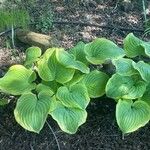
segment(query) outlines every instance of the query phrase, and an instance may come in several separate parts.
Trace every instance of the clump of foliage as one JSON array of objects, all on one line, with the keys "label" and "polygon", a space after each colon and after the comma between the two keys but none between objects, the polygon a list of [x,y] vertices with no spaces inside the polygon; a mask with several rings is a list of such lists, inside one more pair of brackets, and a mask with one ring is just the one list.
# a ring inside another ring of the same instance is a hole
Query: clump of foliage
[{"label": "clump of foliage", "polygon": [[[131,32],[124,40],[124,49],[121,48],[111,41],[104,38],[98,38],[91,42],[86,44],[82,42],[80,42],[74,47],[67,52],[62,48],[51,48],[47,50],[42,54],[41,49],[37,47],[31,47],[26,50],[26,59],[24,65],[15,65],[10,68],[4,77],[0,78],[0,90],[2,92],[14,95],[19,95],[14,113],[16,121],[24,128],[33,132],[39,133],[43,126],[48,116],[51,116],[58,124],[63,131],[70,134],[74,134],[77,130],[79,126],[86,122],[87,114],[86,109],[90,101],[90,98],[95,98],[103,96],[105,94],[116,101],[116,119],[119,126],[123,133],[129,133],[135,131],[150,121],[150,104],[149,100],[150,94],[150,86],[149,82],[150,74],[150,67],[149,62],[139,61],[134,61],[139,56],[150,57],[150,44],[137,38]],[[93,69],[97,67],[88,68],[92,65],[103,65],[110,62],[113,64],[116,69],[114,74],[110,77],[103,70]]]},{"label": "clump of foliage", "polygon": [[53,24],[53,15],[52,10],[51,12],[50,10],[46,12],[41,14],[38,18],[35,19],[35,26],[37,30],[43,32],[41,33],[45,33],[50,32],[48,31],[52,28]]},{"label": "clump of foliage", "polygon": [[[114,60],[112,62],[116,68],[116,73],[111,77],[107,83],[106,88],[106,95],[116,100],[117,101],[116,110],[116,116],[117,122],[119,126],[123,133],[129,133],[134,131],[148,123],[150,119],[150,102],[149,104],[150,98],[150,66],[149,62],[150,52],[150,44],[147,42],[141,40],[136,37],[131,33],[124,40],[124,48],[126,55],[126,57],[130,57],[128,58],[122,58]],[[135,57],[139,57],[138,56],[142,57],[143,56],[145,57],[146,62],[139,60],[137,62],[133,61]]]},{"label": "clump of foliage", "polygon": [[15,27],[22,27],[26,28],[28,26],[30,18],[28,12],[24,10],[14,9],[10,10],[0,9],[0,31],[4,31],[3,30],[12,28],[13,25],[13,29]]}]

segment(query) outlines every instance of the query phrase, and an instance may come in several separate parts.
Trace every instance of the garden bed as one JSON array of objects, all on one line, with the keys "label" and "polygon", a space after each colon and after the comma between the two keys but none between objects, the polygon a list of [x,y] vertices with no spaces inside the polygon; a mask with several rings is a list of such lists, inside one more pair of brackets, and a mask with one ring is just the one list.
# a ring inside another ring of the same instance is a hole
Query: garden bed
[{"label": "garden bed", "polygon": [[[54,39],[58,39],[52,44],[59,46],[67,48],[66,49],[71,47],[79,41],[89,42],[90,41],[97,37],[105,37],[115,42],[120,45],[122,45],[122,39],[131,31],[123,31],[118,28],[123,27],[130,29],[143,29],[143,20],[142,9],[135,2],[132,8],[127,9],[120,5],[110,0],[103,2],[99,3],[96,6],[92,5],[80,5],[75,3],[74,5],[65,5],[62,1],[62,3],[55,0],[50,2],[51,8],[54,14],[54,18],[58,21],[76,22],[80,21],[85,22],[91,24],[97,24],[114,27],[114,29],[106,29],[93,26],[84,26],[80,24],[76,25],[70,24],[65,25],[63,24],[54,24],[53,28],[46,34],[54,35],[53,36]],[[51,126],[54,131],[59,143],[61,150],[149,150],[150,148],[149,138],[150,132],[149,128],[150,128],[149,124],[135,132],[128,135],[123,136],[116,122],[115,117],[115,110],[116,102],[103,96],[101,98],[93,100],[87,108],[88,114],[87,122],[81,126],[76,134],[72,135],[67,134],[61,131],[57,124],[52,119],[48,119],[48,122]],[[14,118],[13,111],[15,107],[15,101],[13,97],[10,97],[11,101],[9,105],[0,108],[0,149],[3,150],[49,150],[58,150],[57,145],[54,136],[51,130],[46,123],[44,127],[40,134],[37,134],[26,131],[20,126],[16,122]],[[8,52],[8,56],[10,52],[7,48],[3,48],[5,45],[5,41],[2,40],[0,46],[3,53],[0,57],[4,56]],[[1,77],[7,69],[5,65],[8,62],[0,61],[0,71]],[[22,46],[18,46],[17,54],[24,52]],[[142,37],[143,34],[140,32],[135,32],[133,31],[137,36]],[[13,54],[11,52],[10,57],[14,60]],[[149,40],[150,38],[147,37],[144,39]]]}]

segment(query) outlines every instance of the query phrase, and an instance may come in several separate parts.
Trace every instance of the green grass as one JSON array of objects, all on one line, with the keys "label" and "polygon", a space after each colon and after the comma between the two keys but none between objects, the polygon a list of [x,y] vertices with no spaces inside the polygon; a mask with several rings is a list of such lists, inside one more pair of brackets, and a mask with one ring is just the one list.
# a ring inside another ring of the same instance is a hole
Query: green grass
[{"label": "green grass", "polygon": [[28,26],[30,18],[28,12],[24,10],[11,10],[7,11],[9,10],[0,9],[0,31],[4,31],[3,30],[11,28],[12,26],[15,27],[22,27],[26,28]]}]

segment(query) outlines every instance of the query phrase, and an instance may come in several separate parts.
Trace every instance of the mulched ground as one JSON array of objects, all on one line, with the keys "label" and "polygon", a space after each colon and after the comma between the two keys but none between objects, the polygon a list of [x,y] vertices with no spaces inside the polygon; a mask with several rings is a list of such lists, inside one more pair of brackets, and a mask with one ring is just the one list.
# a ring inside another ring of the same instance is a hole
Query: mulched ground
[{"label": "mulched ground", "polygon": [[[109,26],[113,26],[115,28],[113,30],[103,29],[95,27],[88,26],[72,25],[54,25],[52,29],[47,34],[53,35],[57,40],[53,45],[58,45],[66,48],[70,48],[79,41],[88,42],[97,37],[105,37],[112,40],[122,46],[122,41],[125,36],[129,33],[118,29],[118,27],[134,28],[139,29],[143,28],[143,18],[142,9],[138,3],[133,3],[128,7],[119,3],[118,4],[112,0],[108,0],[99,2],[96,6],[91,4],[83,4],[71,3],[70,5],[66,5],[64,2],[56,0],[50,0],[49,3],[53,12],[55,20],[60,21],[78,21]],[[56,123],[50,118],[47,120],[53,129],[58,139],[60,146],[61,150],[150,150],[150,124],[129,135],[127,135],[123,138],[121,132],[118,127],[116,123],[115,116],[115,102],[112,100],[104,97],[99,99],[93,100],[91,104],[87,107],[88,115],[87,122],[79,128],[78,132],[74,135],[69,135],[62,132]],[[53,134],[46,124],[40,134],[36,134],[26,131],[16,123],[13,115],[13,111],[15,106],[15,100],[12,100],[10,104],[4,107],[0,107],[0,150],[58,150]],[[3,72],[8,69],[5,66],[3,70],[3,68],[9,60],[14,60],[14,52],[10,51],[11,50],[5,47],[5,40],[0,39],[0,75],[2,76]],[[19,55],[23,52],[22,48],[18,47],[17,54]],[[135,32],[135,35],[142,37],[144,34]],[[150,39],[149,37],[146,37],[146,41]],[[5,55],[7,59],[3,59]],[[41,6],[45,1],[43,0]]]}]

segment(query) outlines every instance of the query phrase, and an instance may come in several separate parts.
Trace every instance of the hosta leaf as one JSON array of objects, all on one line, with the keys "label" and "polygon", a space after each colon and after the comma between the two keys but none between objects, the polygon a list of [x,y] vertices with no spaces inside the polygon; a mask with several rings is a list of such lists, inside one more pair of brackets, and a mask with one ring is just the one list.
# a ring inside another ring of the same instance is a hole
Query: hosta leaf
[{"label": "hosta leaf", "polygon": [[98,38],[96,39],[92,42],[88,44],[86,44],[85,49],[86,57],[89,62],[93,64],[101,64],[108,60],[117,59],[123,57],[125,54],[123,50],[124,49],[119,48],[116,44],[111,41],[104,38]]},{"label": "hosta leaf", "polygon": [[144,48],[145,51],[145,54],[150,57],[150,43],[149,42],[145,42],[140,45]]},{"label": "hosta leaf", "polygon": [[54,80],[55,81],[42,81],[42,84],[49,87],[52,92],[53,90],[53,93],[56,93],[58,88],[63,85],[61,84],[60,84]]},{"label": "hosta leaf", "polygon": [[76,70],[74,75],[72,79],[64,85],[68,85],[68,86],[76,84],[80,82],[83,78],[85,74],[84,74],[81,72],[77,70]]},{"label": "hosta leaf", "polygon": [[83,80],[82,78],[82,83],[85,84],[86,88],[87,87],[89,95],[92,98],[94,98],[102,96],[105,92],[105,87],[107,82],[109,78],[108,75],[100,71],[95,70],[84,76]]},{"label": "hosta leaf", "polygon": [[127,56],[130,57],[135,57],[139,55],[142,55],[144,52],[143,48],[139,45],[142,43],[142,40],[141,40],[133,35],[133,33],[129,33],[131,34],[128,34],[126,38],[124,40],[124,49],[126,53]]},{"label": "hosta leaf", "polygon": [[143,80],[148,81],[146,82],[150,82],[150,65],[147,63],[142,62],[144,61],[139,61],[138,63],[134,64],[134,69],[135,67],[136,71],[137,69],[140,74]]},{"label": "hosta leaf", "polygon": [[52,91],[51,88],[48,86],[42,83],[38,84],[36,88],[38,94],[39,93],[43,91],[47,92],[48,94],[52,96],[53,95],[54,95],[53,89]]},{"label": "hosta leaf", "polygon": [[121,59],[113,60],[113,64],[114,64],[116,68],[116,72],[121,75],[128,76],[135,74],[137,74],[137,71],[134,69],[133,64],[135,64],[135,62],[130,59],[123,58],[119,58]]},{"label": "hosta leaf", "polygon": [[43,80],[48,81],[53,81],[55,79],[55,75],[54,71],[51,71],[48,66],[48,61],[50,57],[53,53],[54,51],[54,49],[50,49],[46,50],[46,51],[43,55],[41,59],[37,62],[37,71],[39,75]]},{"label": "hosta leaf", "polygon": [[18,99],[16,107],[14,111],[15,118],[18,123],[24,128],[27,130],[34,132],[39,133],[40,131],[43,127],[46,120],[47,116],[49,112],[51,99],[51,95],[45,92],[40,92],[37,98],[36,95],[31,93],[24,94]]},{"label": "hosta leaf", "polygon": [[76,61],[74,56],[70,54],[66,51],[62,50],[57,50],[56,53],[57,60],[63,65],[67,67],[67,68],[71,68],[76,69],[84,73],[89,73],[89,68],[83,63],[79,61]]},{"label": "hosta leaf", "polygon": [[35,79],[36,77],[34,72],[30,70],[25,68],[24,66],[20,65],[15,65],[11,67],[10,68],[7,73],[6,73],[4,77],[0,78],[0,90],[3,92],[8,93],[14,95],[20,95],[24,93],[25,92],[31,91],[31,90],[35,88],[35,84],[33,83],[32,83]]},{"label": "hosta leaf", "polygon": [[89,64],[86,58],[86,55],[84,51],[84,48],[86,44],[83,42],[79,42],[76,46],[70,49],[69,53],[73,54],[75,56],[76,60],[83,62],[85,64]]},{"label": "hosta leaf", "polygon": [[75,108],[68,108],[62,105],[61,105],[58,107],[52,112],[50,113],[54,120],[56,120],[61,129],[65,132],[71,134],[73,134],[77,132],[78,127],[84,123],[85,123],[87,117],[87,113],[86,110],[83,110]]},{"label": "hosta leaf", "polygon": [[58,51],[60,50],[56,49],[51,56],[48,61],[48,66],[50,70],[50,71],[54,73],[54,77],[57,82],[62,83],[62,84],[67,82],[71,80],[72,79],[75,72],[75,70],[70,68],[68,68],[65,66],[59,63],[56,57],[56,51]]},{"label": "hosta leaf", "polygon": [[49,114],[53,112],[53,111],[59,107],[63,106],[62,105],[61,102],[57,99],[55,95],[51,98],[51,100],[49,112]]},{"label": "hosta leaf", "polygon": [[133,35],[133,33],[129,33],[131,34],[128,34],[126,38],[124,40],[124,46],[125,52],[127,56],[132,58],[133,57],[139,56],[140,55],[144,55],[144,56],[146,55],[150,57],[150,49],[149,51],[150,47],[150,43],[140,40],[140,39]]},{"label": "hosta leaf", "polygon": [[67,107],[77,108],[81,109],[85,109],[87,106],[90,100],[89,96],[88,95],[87,89],[84,85],[80,84],[76,84],[69,87],[69,88],[65,86],[63,86],[58,89],[56,97],[62,102],[62,104],[66,106]]},{"label": "hosta leaf", "polygon": [[117,122],[120,128],[123,133],[128,133],[133,132],[142,127],[149,121],[150,117],[150,108],[148,104],[143,101],[135,101],[133,104],[132,100],[119,100],[116,107],[116,116]]},{"label": "hosta leaf", "polygon": [[38,47],[31,47],[27,49],[25,53],[26,55],[25,65],[28,66],[28,65],[32,65],[32,63],[36,61],[38,57],[39,58],[41,56],[41,52],[42,53],[40,48]]},{"label": "hosta leaf", "polygon": [[106,95],[109,97],[116,99],[124,98],[125,99],[135,99],[141,97],[144,93],[146,89],[147,83],[143,81],[139,75],[126,76],[122,76],[118,74],[116,74],[112,76],[107,83],[106,88]]},{"label": "hosta leaf", "polygon": [[54,72],[51,72],[49,69],[48,65],[48,61],[47,60],[43,58],[44,59],[39,60],[38,62],[38,66],[37,70],[39,75],[43,80],[48,81],[53,81],[55,79]]},{"label": "hosta leaf", "polygon": [[146,89],[145,93],[144,94],[139,100],[140,100],[144,101],[149,104],[150,107],[150,84],[149,84]]},{"label": "hosta leaf", "polygon": [[41,80],[47,81],[51,81],[55,80],[60,83],[65,83],[71,80],[74,74],[75,70],[62,65],[63,64],[60,64],[56,58],[56,53],[57,49],[59,52],[59,49],[55,48],[50,48],[52,49],[48,49],[45,54],[44,54],[42,59],[38,61],[38,64],[37,69],[39,76],[43,79]]}]

